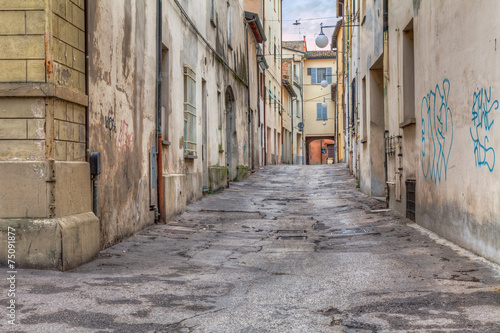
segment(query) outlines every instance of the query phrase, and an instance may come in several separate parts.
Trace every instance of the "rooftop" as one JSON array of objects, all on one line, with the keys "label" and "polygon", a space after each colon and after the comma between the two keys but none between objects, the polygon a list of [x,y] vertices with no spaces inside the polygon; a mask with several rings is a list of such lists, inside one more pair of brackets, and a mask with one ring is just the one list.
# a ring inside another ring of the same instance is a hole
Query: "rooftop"
[{"label": "rooftop", "polygon": [[282,47],[288,49],[297,51],[301,52],[305,52],[305,42],[303,41],[283,41],[282,43]]},{"label": "rooftop", "polygon": [[330,51],[310,51],[306,52],[306,58],[309,59],[327,59],[336,58],[337,52],[332,50],[328,50]]}]

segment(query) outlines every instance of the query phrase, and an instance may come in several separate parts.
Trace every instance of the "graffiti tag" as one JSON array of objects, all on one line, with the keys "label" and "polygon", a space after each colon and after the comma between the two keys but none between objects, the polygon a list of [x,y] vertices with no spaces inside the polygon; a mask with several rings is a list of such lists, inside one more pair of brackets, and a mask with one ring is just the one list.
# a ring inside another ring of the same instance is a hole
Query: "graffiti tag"
[{"label": "graffiti tag", "polygon": [[120,130],[118,140],[118,148],[123,151],[124,150],[130,147],[132,147],[135,139],[134,134],[133,132],[129,132],[129,125],[124,121],[126,120],[122,120],[120,123]]},{"label": "graffiti tag", "polygon": [[448,162],[453,142],[453,125],[452,112],[448,105],[448,99],[451,85],[449,79],[444,79],[442,85],[436,84],[435,88],[428,93],[422,100],[421,110],[422,140],[422,170],[425,180],[429,177],[435,184],[440,183],[443,178],[446,182],[447,174]]},{"label": "graffiti tag", "polygon": [[109,116],[105,116],[105,128],[111,131],[112,132],[116,133],[116,126],[115,122],[114,117]]},{"label": "graffiti tag", "polygon": [[476,167],[487,166],[490,172],[492,172],[495,164],[495,151],[489,144],[489,140],[488,135],[495,120],[490,120],[490,114],[493,109],[496,110],[499,108],[499,104],[498,100],[491,101],[491,86],[488,91],[482,88],[477,90],[473,95],[472,118],[473,125],[470,129],[471,138],[473,142]]}]

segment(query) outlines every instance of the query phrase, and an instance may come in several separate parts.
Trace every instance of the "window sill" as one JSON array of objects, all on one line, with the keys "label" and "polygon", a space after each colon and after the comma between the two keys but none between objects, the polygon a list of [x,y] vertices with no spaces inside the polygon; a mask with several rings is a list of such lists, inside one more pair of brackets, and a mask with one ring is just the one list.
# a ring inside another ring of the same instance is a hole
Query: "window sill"
[{"label": "window sill", "polygon": [[367,139],[361,139],[361,143],[363,143],[363,144],[367,142]]},{"label": "window sill", "polygon": [[199,158],[195,155],[191,154],[186,154],[188,155],[184,155],[184,159],[189,159],[193,160]]},{"label": "window sill", "polygon": [[408,126],[415,125],[416,123],[416,119],[414,118],[411,118],[407,119],[403,122],[399,124],[399,126],[400,128],[404,128]]},{"label": "window sill", "polygon": [[166,140],[162,140],[162,145],[169,146],[171,145],[171,142]]}]

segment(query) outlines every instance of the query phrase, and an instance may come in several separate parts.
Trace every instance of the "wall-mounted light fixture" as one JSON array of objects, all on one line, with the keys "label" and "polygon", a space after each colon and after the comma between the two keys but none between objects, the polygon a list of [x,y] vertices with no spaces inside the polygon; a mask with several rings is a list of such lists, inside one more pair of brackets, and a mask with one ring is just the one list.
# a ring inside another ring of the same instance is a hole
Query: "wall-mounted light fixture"
[{"label": "wall-mounted light fixture", "polygon": [[328,26],[323,26],[323,23],[321,23],[320,26],[320,33],[317,37],[315,41],[316,45],[320,48],[323,48],[327,46],[329,42],[328,38],[323,32],[323,28],[328,28],[345,27],[349,27],[360,26],[358,25],[342,25],[336,26],[338,25]]}]

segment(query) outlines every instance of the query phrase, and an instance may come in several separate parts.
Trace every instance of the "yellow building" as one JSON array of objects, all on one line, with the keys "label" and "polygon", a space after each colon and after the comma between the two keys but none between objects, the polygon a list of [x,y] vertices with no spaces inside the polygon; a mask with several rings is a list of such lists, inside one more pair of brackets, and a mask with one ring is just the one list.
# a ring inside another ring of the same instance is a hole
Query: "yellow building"
[{"label": "yellow building", "polygon": [[[316,140],[326,139],[335,140],[335,125],[339,120],[335,113],[335,104],[334,104],[336,80],[336,51],[310,51],[306,52],[304,66],[304,131],[306,150],[306,164],[309,164],[310,154],[310,144]],[[333,162],[334,157],[331,150],[329,157],[329,162]],[[323,88],[321,81],[326,80],[327,85]]]}]

